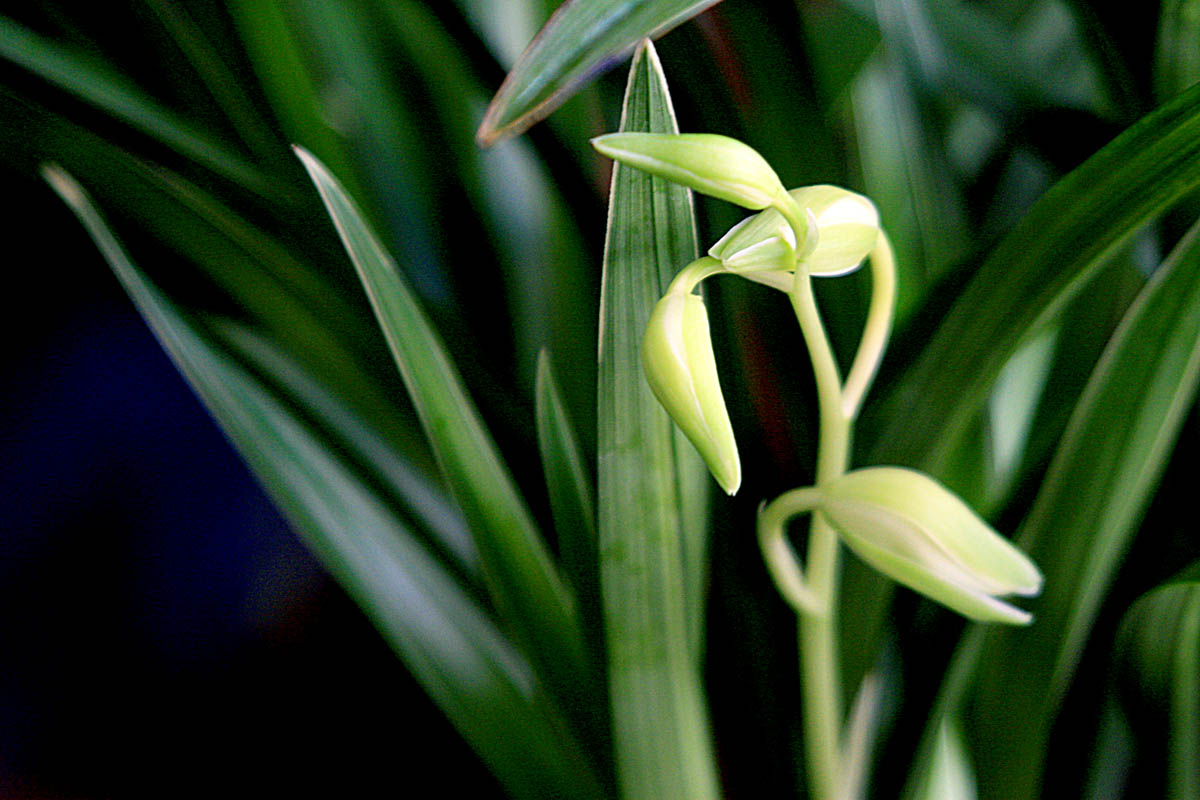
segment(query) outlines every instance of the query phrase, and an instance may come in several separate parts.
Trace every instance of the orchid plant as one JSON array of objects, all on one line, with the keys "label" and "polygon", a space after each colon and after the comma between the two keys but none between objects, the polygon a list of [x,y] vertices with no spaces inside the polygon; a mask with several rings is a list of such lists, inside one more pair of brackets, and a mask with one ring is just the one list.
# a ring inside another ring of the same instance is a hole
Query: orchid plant
[{"label": "orchid plant", "polygon": [[[816,485],[790,490],[760,507],[758,536],[764,560],[780,595],[799,616],[810,785],[814,798],[846,797],[850,786],[862,786],[865,757],[851,747],[868,739],[859,731],[849,731],[843,741],[834,621],[837,612],[839,541],[880,572],[973,620],[1021,625],[1031,623],[1031,615],[998,598],[1011,595],[1036,596],[1042,588],[1042,576],[1032,561],[932,477],[910,469],[880,465],[847,471],[853,425],[882,358],[891,327],[896,281],[893,251],[869,198],[827,184],[786,190],[772,168],[755,150],[736,140],[713,134],[617,133],[593,139],[595,149],[617,161],[759,213],[735,225],[701,257],[681,270],[655,308],[644,335],[642,354],[647,379],[656,397],[703,457],[714,479],[731,496],[741,487],[741,467],[734,435],[718,379],[706,308],[695,289],[708,277],[728,273],[764,284],[787,294],[808,349],[818,393],[820,424]],[[847,275],[870,260],[873,292],[862,338],[847,377],[843,382],[812,289],[813,278]],[[806,560],[802,563],[788,539],[786,524],[802,513],[813,515]]]}]

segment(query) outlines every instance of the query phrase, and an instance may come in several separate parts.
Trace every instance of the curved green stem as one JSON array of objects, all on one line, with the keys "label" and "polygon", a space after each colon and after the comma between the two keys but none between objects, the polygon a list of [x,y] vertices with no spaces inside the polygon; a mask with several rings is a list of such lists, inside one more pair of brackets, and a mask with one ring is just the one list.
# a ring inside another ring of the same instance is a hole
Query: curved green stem
[{"label": "curved green stem", "polygon": [[857,416],[863,399],[878,369],[889,337],[896,296],[896,278],[893,252],[886,234],[880,229],[876,244],[870,256],[872,294],[867,317],[859,347],[844,386],[842,400],[842,411],[845,417],[852,420]]},{"label": "curved green stem", "polygon": [[780,594],[797,614],[823,613],[818,600],[808,586],[798,560],[786,538],[786,523],[793,517],[813,510],[816,506],[820,495],[816,487],[807,487],[792,490],[781,495],[771,502],[760,507],[758,523],[759,543],[769,572]]}]

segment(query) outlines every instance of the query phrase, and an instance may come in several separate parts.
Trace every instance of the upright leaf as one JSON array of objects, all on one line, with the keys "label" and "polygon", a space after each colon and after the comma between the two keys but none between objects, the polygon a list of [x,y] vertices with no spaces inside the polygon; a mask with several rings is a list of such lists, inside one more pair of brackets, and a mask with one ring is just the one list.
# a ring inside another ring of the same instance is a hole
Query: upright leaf
[{"label": "upright leaf", "polygon": [[58,168],[47,168],[46,178],[83,222],[155,334],[297,530],[374,623],[423,686],[514,796],[526,798],[554,797],[599,798],[602,794],[583,753],[520,653],[359,476],[281,399],[217,348],[157,290],[131,262],[77,183]]},{"label": "upright leaf", "polygon": [[1164,726],[1167,740],[1166,795],[1177,800],[1200,800],[1200,578],[1200,569],[1192,569],[1193,577],[1174,580],[1149,592],[1133,604],[1123,619],[1117,642],[1118,655],[1135,693],[1135,712],[1139,720],[1154,724],[1142,733],[1152,740],[1161,735]]},{"label": "upright leaf", "polygon": [[1170,455],[1181,424],[1194,399],[1200,374],[1200,228],[1198,224],[1180,243],[1130,309],[1093,374],[1063,438],[1019,540],[1045,573],[1045,592],[1031,607],[1037,623],[1023,631],[989,629],[980,659],[981,681],[970,718],[981,746],[977,754],[981,787],[1005,787],[1006,797],[1036,797],[1049,731],[1077,668],[1096,615]]},{"label": "upright leaf", "polygon": [[644,38],[658,36],[714,4],[717,0],[567,0],[559,9],[525,51],[504,82],[490,105],[477,135],[481,144],[488,145],[522,132],[535,122],[548,115],[583,83],[605,67],[625,56]]},{"label": "upright leaf", "polygon": [[552,368],[549,354],[543,350],[538,359],[535,401],[539,448],[562,559],[579,597],[588,621],[599,621],[598,537],[593,483],[585,464]]},{"label": "upright leaf", "polygon": [[312,154],[297,146],[297,152],[317,187],[364,285],[447,482],[466,515],[475,536],[488,586],[504,621],[510,625],[551,686],[564,699],[586,711],[592,671],[585,653],[581,624],[573,596],[561,580],[531,516],[434,329],[419,306],[395,262],[386,253],[364,221],[360,211],[331,174]]},{"label": "upright leaf", "polygon": [[[715,797],[718,792],[700,668],[689,634],[689,587],[701,569],[692,556],[688,538],[704,536],[703,530],[683,530],[676,455],[685,452],[644,379],[640,358],[642,332],[671,275],[696,257],[696,242],[691,197],[688,190],[618,164],[613,174],[602,288],[598,389],[599,494],[598,501],[602,584],[619,782],[623,798]],[[653,46],[647,40],[635,55],[627,87],[621,127],[624,131],[677,132],[665,80]]]}]

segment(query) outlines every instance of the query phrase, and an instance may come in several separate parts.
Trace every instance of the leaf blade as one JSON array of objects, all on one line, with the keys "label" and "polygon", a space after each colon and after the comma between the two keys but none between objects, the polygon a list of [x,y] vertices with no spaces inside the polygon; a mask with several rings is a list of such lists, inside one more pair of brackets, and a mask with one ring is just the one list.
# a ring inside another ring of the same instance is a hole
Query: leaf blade
[{"label": "leaf blade", "polygon": [[575,601],[558,574],[534,522],[437,335],[393,261],[372,234],[361,213],[331,173],[311,153],[297,146],[295,150],[313,180],[364,285],[446,480],[471,525],[480,552],[488,585],[503,619],[517,631],[518,637],[556,692],[565,699],[587,697],[589,667]]},{"label": "leaf blade", "polygon": [[267,389],[208,342],[134,266],[77,183],[58,167],[47,167],[44,176],[79,217],[162,344],[296,528],[362,608],[447,715],[516,797],[542,797],[549,782],[570,797],[595,798],[602,796],[583,755],[520,654],[477,605],[389,511],[326,446]]},{"label": "leaf blade", "polygon": [[583,83],[608,64],[624,57],[644,38],[655,38],[719,1],[712,0],[569,0],[554,14],[517,62],[492,101],[477,134],[478,143],[487,146],[522,132],[535,122],[548,115]]},{"label": "leaf blade", "polygon": [[[640,356],[642,330],[672,274],[695,258],[697,246],[689,191],[617,164],[613,175],[602,286],[598,388],[598,511],[603,592],[619,782],[624,797],[716,797],[717,787],[695,644],[689,638],[688,579],[685,575],[686,536],[700,533],[681,530],[676,440],[669,418],[655,400],[643,377]],[[676,131],[666,85],[652,45],[647,40],[635,55],[626,93],[622,130]]]}]

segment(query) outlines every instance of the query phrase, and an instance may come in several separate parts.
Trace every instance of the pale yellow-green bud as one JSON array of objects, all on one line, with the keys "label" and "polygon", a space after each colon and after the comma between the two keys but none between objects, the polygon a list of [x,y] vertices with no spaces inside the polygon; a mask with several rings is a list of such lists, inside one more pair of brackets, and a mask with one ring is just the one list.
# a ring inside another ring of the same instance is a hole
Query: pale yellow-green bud
[{"label": "pale yellow-green bud", "polygon": [[962,500],[928,476],[913,470],[895,467],[874,467],[852,471],[821,486],[817,505],[842,536],[848,547],[867,563],[897,581],[972,619],[1026,625],[1032,618],[1030,614],[996,598],[1009,595],[1033,596],[1040,592],[1043,577],[1031,560],[978,517]]},{"label": "pale yellow-green bud", "polygon": [[591,140],[594,147],[603,154],[619,162],[686,186],[696,191],[752,209],[762,209],[782,201],[786,193],[776,173],[757,151],[740,141],[716,134],[666,134],[629,132],[603,135]]},{"label": "pale yellow-green bud", "polygon": [[835,186],[827,185],[815,185],[792,190],[789,194],[796,203],[809,214],[818,232],[813,250],[802,257],[804,267],[810,274],[818,276],[834,276],[849,273],[858,268],[874,247],[879,233],[880,225],[878,214],[873,204],[866,197]]},{"label": "pale yellow-green bud", "polygon": [[706,310],[702,299],[689,291],[671,291],[657,303],[647,326],[642,347],[643,364],[650,387],[667,412],[701,454],[715,479],[728,494],[733,495],[740,486],[741,472],[735,439],[719,383]]},{"label": "pale yellow-green bud", "polygon": [[746,218],[732,228],[708,250],[709,255],[721,261],[726,270],[740,274],[775,270],[792,271],[802,254],[810,251],[817,242],[817,233],[813,216],[808,218],[809,225],[804,242],[798,244],[794,229],[776,208],[770,208]]}]

